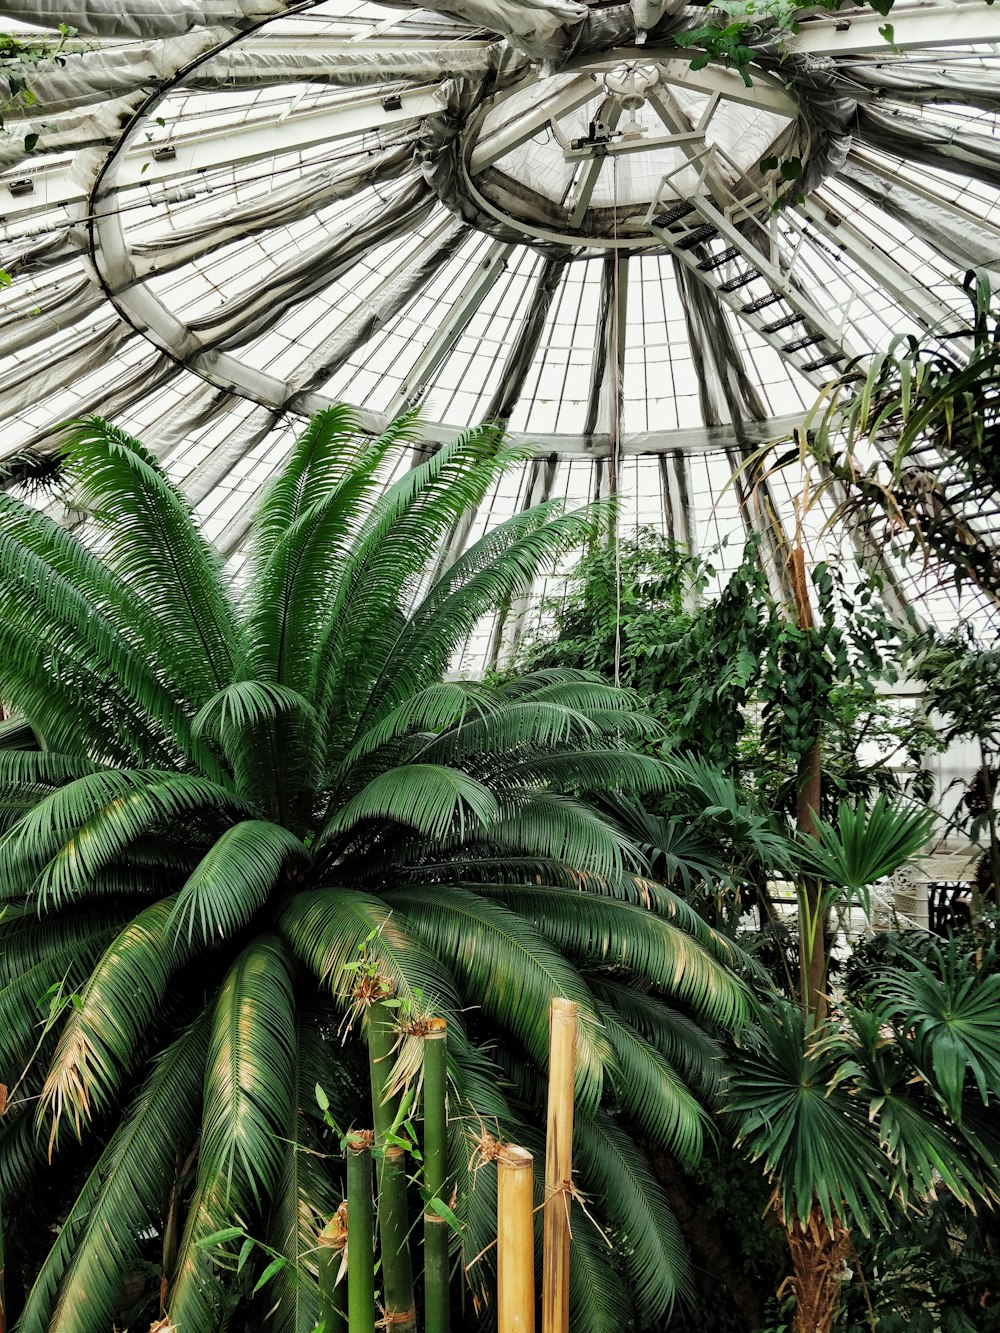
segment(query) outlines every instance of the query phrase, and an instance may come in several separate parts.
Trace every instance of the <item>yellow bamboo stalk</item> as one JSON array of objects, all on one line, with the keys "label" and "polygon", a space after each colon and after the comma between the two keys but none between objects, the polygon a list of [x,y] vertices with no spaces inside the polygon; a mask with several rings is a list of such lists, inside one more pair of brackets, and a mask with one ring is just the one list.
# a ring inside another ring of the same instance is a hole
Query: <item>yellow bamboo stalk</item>
[{"label": "yellow bamboo stalk", "polygon": [[498,1257],[498,1333],[535,1333],[535,1296],[533,1218],[533,1155],[524,1148],[510,1145],[503,1149],[498,1158],[497,1225]]},{"label": "yellow bamboo stalk", "polygon": [[549,1035],[550,1039],[543,1247],[542,1333],[569,1333],[570,1206],[572,1182],[573,1109],[577,1008],[573,1001],[555,997],[550,1006]]}]

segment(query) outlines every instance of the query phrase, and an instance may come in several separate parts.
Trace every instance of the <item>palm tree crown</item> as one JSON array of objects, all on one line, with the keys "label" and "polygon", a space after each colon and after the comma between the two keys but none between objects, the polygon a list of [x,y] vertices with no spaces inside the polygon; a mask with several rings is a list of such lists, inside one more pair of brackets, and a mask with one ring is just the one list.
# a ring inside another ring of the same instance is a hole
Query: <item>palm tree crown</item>
[{"label": "palm tree crown", "polygon": [[[261,1238],[290,1260],[265,1293],[278,1333],[309,1333],[316,1321],[315,1239],[341,1188],[313,1090],[321,1083],[346,1124],[352,1119],[351,1043],[342,1044],[372,976],[402,1002],[399,1078],[411,1067],[408,1031],[424,1013],[448,1017],[451,1040],[453,1163],[469,1258],[487,1244],[493,1199],[469,1162],[481,1125],[531,1141],[552,994],[580,1005],[578,1149],[584,1188],[598,1200],[625,1259],[616,1267],[584,1221],[577,1229],[573,1326],[580,1332],[622,1327],[622,1266],[641,1311],[655,1318],[687,1282],[683,1244],[633,1130],[691,1162],[699,1155],[705,1122],[696,1094],[712,1085],[713,1042],[696,1020],[724,1026],[740,1022],[745,998],[726,947],[668,890],[640,877],[644,859],[620,817],[620,798],[665,788],[670,770],[634,747],[652,728],[633,697],[583,672],[549,669],[495,686],[447,678],[454,651],[479,620],[522,593],[543,564],[599,532],[603,512],[546,505],[517,514],[444,568],[433,557],[452,526],[517,455],[490,428],[473,431],[386,481],[417,429],[409,416],[373,440],[339,407],[312,420],[256,516],[239,599],[184,502],[144,446],[97,418],[76,427],[64,453],[64,477],[85,520],[74,535],[11,495],[0,495],[0,694],[38,741],[13,728],[0,752],[0,1046],[3,1078],[16,1090],[0,1136],[0,1192],[17,1198],[60,1157],[87,1169],[60,1172],[64,1223],[28,1295],[20,1333],[108,1333],[151,1236],[161,1248],[167,1312],[179,1328],[213,1333],[245,1292],[204,1239],[231,1225]],[[599,807],[593,793],[616,792],[618,814]],[[37,1000],[47,995],[53,1014],[39,1029]]]}]

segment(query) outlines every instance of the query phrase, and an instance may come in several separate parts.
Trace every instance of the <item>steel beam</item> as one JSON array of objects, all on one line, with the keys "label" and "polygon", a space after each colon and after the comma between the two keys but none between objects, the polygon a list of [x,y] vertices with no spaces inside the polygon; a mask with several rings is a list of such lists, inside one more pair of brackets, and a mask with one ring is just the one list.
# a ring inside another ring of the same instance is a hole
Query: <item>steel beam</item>
[{"label": "steel beam", "polygon": [[600,93],[600,89],[591,75],[581,75],[547,98],[543,93],[530,108],[480,139],[472,150],[469,169],[471,175],[479,174],[515,148],[530,139],[551,121],[571,113]]},{"label": "steel beam", "polygon": [[[841,12],[830,18],[808,18],[802,21],[799,33],[787,37],[787,48],[791,53],[839,56],[880,53],[891,56],[893,50],[930,49],[937,47],[959,47],[1000,42],[1000,11],[981,0],[973,0],[969,3],[896,4],[886,18],[869,9]],[[888,25],[892,28],[891,44],[881,32]]]},{"label": "steel beam", "polygon": [[[381,130],[388,126],[440,113],[443,106],[435,84],[399,92],[400,107],[385,109],[382,93],[345,94],[340,101],[295,112],[278,122],[273,115],[251,122],[141,143],[133,141],[123,154],[112,189],[119,192],[143,185],[154,186],[184,178],[198,177],[219,168],[264,159]],[[74,177],[73,161],[31,168],[17,167],[0,176],[0,218],[10,221],[86,200],[87,191]],[[9,188],[13,180],[30,179],[33,188],[30,194],[12,195]],[[173,148],[173,156],[157,160],[153,153],[166,147]]]},{"label": "steel beam", "polygon": [[955,324],[956,312],[936,295],[923,281],[918,272],[912,272],[894,259],[849,218],[844,208],[822,187],[806,199],[800,208],[826,240],[840,248],[883,289],[892,295],[896,300],[926,331],[940,331]]},{"label": "steel beam", "polygon": [[388,414],[391,419],[419,400],[435,373],[454,347],[470,320],[496,282],[514,248],[513,244],[494,242],[465,285],[458,298],[446,313],[410,371],[390,406]]},{"label": "steel beam", "polygon": [[754,70],[752,87],[748,88],[738,73],[716,64],[697,71],[690,69],[690,58],[678,57],[677,44],[668,44],[618,48],[599,57],[587,56],[570,62],[568,68],[603,74],[612,65],[619,63],[655,64],[659,72],[660,83],[679,87],[708,96],[717,92],[730,101],[772,111],[794,119],[799,113],[798,103],[774,77]]}]

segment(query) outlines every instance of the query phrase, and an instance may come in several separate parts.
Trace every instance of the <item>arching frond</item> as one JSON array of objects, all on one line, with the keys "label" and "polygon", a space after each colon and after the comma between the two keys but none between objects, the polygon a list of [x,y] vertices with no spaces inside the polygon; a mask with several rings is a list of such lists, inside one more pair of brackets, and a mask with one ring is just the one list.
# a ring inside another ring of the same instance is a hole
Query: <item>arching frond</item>
[{"label": "arching frond", "polygon": [[54,1008],[68,1004],[83,984],[94,961],[114,936],[121,918],[119,914],[95,912],[81,918],[63,921],[27,932],[4,931],[3,983],[0,987],[0,1081],[12,1087],[18,1082]]},{"label": "arching frond", "polygon": [[666,1198],[638,1147],[621,1126],[602,1112],[578,1117],[574,1123],[574,1154],[579,1163],[584,1192],[598,1192],[603,1213],[613,1222],[615,1247],[622,1254],[640,1312],[648,1322],[663,1320],[677,1299],[688,1299],[692,1293],[690,1262],[683,1236]]},{"label": "arching frond", "polygon": [[188,681],[193,701],[202,702],[232,677],[232,648],[235,641],[233,610],[221,578],[221,559],[199,534],[189,506],[166,478],[151,454],[135,439],[96,416],[77,426],[64,446],[65,472],[79,503],[88,509],[108,539],[102,559],[119,577],[132,585],[163,628],[160,638],[167,653]]},{"label": "arching frond", "polygon": [[482,1007],[483,1011],[518,1038],[542,1069],[548,1062],[548,1008],[551,997],[562,996],[578,1003],[580,1024],[577,1045],[577,1095],[582,1106],[595,1106],[600,1099],[605,1065],[612,1055],[585,981],[526,918],[459,888],[440,887],[412,888],[387,894],[386,901],[400,911],[408,928],[417,933],[437,956],[448,958],[467,995]]},{"label": "arching frond", "polygon": [[210,1250],[198,1243],[237,1220],[249,1228],[274,1188],[282,1164],[283,1144],[296,1094],[287,1077],[294,1064],[295,1033],[291,957],[275,935],[261,935],[237,958],[225,979],[212,1015],[204,1091],[204,1109],[197,1179],[168,1300],[170,1320],[180,1328],[213,1329],[219,1319],[224,1299]]},{"label": "arching frond", "polygon": [[618,877],[626,868],[637,869],[642,865],[641,853],[630,841],[592,806],[583,800],[542,789],[524,788],[504,793],[504,814],[488,830],[488,838],[495,846],[522,855],[532,855],[556,860],[599,876]]},{"label": "arching frond", "polygon": [[461,839],[469,825],[490,827],[498,821],[499,808],[496,798],[489,789],[460,770],[434,764],[409,764],[388,770],[376,776],[358,793],[340,807],[327,823],[318,840],[317,853],[363,821],[386,820],[413,828],[428,838],[441,840],[454,830]]},{"label": "arching frond", "polygon": [[708,1122],[704,1111],[678,1074],[654,1046],[646,1041],[636,1030],[617,1016],[611,1006],[601,1006],[600,1013],[615,1055],[611,1070],[611,1078],[619,1104],[629,1119],[660,1146],[688,1167],[696,1166],[701,1157],[704,1135]]},{"label": "arching frond", "polygon": [[222,819],[241,810],[238,801],[226,790],[202,778],[177,773],[108,771],[89,774],[58,789],[29,812],[0,841],[0,878],[10,890],[24,892],[35,887],[35,876],[44,875],[37,889],[42,900],[53,894],[58,901],[145,835],[156,832],[179,816],[203,809]]},{"label": "arching frond", "polygon": [[38,1120],[51,1115],[51,1139],[55,1142],[63,1115],[69,1114],[78,1138],[95,1109],[105,1106],[118,1087],[123,1073],[129,1068],[138,1044],[161,1006],[172,974],[185,960],[187,949],[170,928],[175,900],[168,897],[140,912],[109,946],[94,967],[78,999],[70,1006],[38,1105]]},{"label": "arching frond", "polygon": [[344,757],[334,781],[341,775],[347,775],[354,765],[390,743],[415,733],[426,732],[434,733],[495,712],[497,707],[492,692],[477,681],[439,681],[410,695],[361,736],[359,740]]},{"label": "arching frond", "polygon": [[105,1333],[112,1326],[124,1286],[141,1252],[143,1230],[160,1224],[178,1162],[195,1138],[204,1076],[208,1026],[203,1018],[169,1045],[155,1060],[152,1072],[85,1183],[35,1281],[18,1325],[20,1333]]},{"label": "arching frond", "polygon": [[177,896],[171,923],[191,941],[197,928],[199,940],[205,943],[217,938],[230,937],[249,922],[255,912],[263,906],[274,889],[284,865],[289,858],[308,859],[307,850],[298,838],[277,824],[257,820],[238,823],[226,831],[214,844],[195,869]]},{"label": "arching frond", "polygon": [[605,975],[588,979],[592,989],[602,1002],[612,1006],[619,1015],[661,1053],[670,1064],[678,1069],[685,1081],[712,1105],[716,1104],[722,1085],[724,1070],[724,1056],[719,1042],[687,1015],[671,1007],[647,991]]},{"label": "arching frond", "polygon": [[537,921],[539,929],[551,943],[585,963],[624,967],[690,1004],[699,1012],[724,1026],[739,1027],[748,1016],[748,991],[737,977],[694,939],[669,921],[632,904],[541,886],[508,886],[482,885],[476,891],[502,901],[508,908]]},{"label": "arching frond", "polygon": [[450,1016],[459,1012],[461,1006],[452,977],[437,956],[425,946],[417,934],[408,930],[404,918],[383,900],[356,890],[328,888],[297,894],[282,907],[277,924],[299,958],[342,1005],[351,1006],[353,993],[365,971],[377,974],[418,1016]]}]

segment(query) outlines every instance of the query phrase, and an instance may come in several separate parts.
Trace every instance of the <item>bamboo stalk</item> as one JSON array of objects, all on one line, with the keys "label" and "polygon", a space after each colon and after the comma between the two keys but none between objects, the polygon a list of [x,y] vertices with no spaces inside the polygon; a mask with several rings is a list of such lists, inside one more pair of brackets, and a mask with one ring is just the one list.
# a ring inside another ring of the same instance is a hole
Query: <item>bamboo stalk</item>
[{"label": "bamboo stalk", "polygon": [[577,1009],[575,1002],[556,997],[551,1001],[549,1020],[549,1070],[543,1248],[542,1333],[569,1333],[570,1207],[572,1181],[573,1108]]},{"label": "bamboo stalk", "polygon": [[[447,1025],[445,1019],[437,1018],[428,1022],[423,1044],[423,1075],[424,1181],[429,1201],[435,1199],[444,1201],[447,1177]],[[449,1222],[432,1208],[424,1206],[424,1326],[428,1333],[449,1333],[450,1322],[449,1277]]]},{"label": "bamboo stalk", "polygon": [[533,1155],[524,1148],[509,1145],[501,1151],[498,1162],[497,1223],[498,1258],[498,1333],[535,1333],[534,1229],[533,1224]]},{"label": "bamboo stalk", "polygon": [[372,1164],[371,1150],[373,1138],[371,1131],[358,1131],[348,1136],[346,1145],[347,1167],[348,1211],[351,1227],[348,1255],[348,1295],[349,1333],[375,1333],[375,1270],[373,1224]]},{"label": "bamboo stalk", "polygon": [[394,1333],[415,1333],[416,1321],[412,1269],[408,1243],[407,1189],[405,1153],[402,1146],[388,1141],[400,1104],[400,1095],[388,1093],[395,1037],[394,1013],[380,1000],[370,1004],[367,1015],[367,1030],[371,1080],[375,1145],[380,1154],[377,1165],[378,1222],[381,1250],[385,1317]]},{"label": "bamboo stalk", "polygon": [[319,1273],[319,1333],[349,1333],[346,1305],[346,1283],[338,1281],[341,1275],[348,1245],[348,1204],[342,1203],[330,1221],[319,1234],[317,1248],[317,1261]]}]

